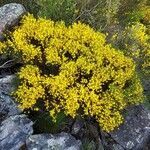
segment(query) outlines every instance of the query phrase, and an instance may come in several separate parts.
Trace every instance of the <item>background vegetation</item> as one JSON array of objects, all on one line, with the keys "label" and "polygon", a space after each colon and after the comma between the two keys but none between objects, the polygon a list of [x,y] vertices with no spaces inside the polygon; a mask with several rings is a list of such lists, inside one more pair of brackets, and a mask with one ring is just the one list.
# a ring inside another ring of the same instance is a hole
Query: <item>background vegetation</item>
[{"label": "background vegetation", "polygon": [[[107,44],[111,43],[115,49],[119,49],[127,56],[131,58],[135,61],[136,65],[136,69],[141,80],[143,84],[144,89],[144,93],[146,97],[145,106],[150,108],[150,94],[149,90],[150,78],[150,0],[0,0],[0,6],[9,3],[14,2],[23,4],[27,11],[34,15],[35,17],[39,16],[56,21],[60,21],[63,20],[67,26],[75,22],[79,21],[85,23],[89,25],[97,31],[100,31],[107,35],[106,40]],[[46,113],[41,114],[41,112],[30,112],[30,116],[36,123],[34,124],[36,131],[40,133],[44,131],[54,133],[58,132],[61,127],[68,123],[64,113],[59,114],[56,119],[56,124],[52,123],[52,118]],[[35,116],[39,116],[38,118]]]}]

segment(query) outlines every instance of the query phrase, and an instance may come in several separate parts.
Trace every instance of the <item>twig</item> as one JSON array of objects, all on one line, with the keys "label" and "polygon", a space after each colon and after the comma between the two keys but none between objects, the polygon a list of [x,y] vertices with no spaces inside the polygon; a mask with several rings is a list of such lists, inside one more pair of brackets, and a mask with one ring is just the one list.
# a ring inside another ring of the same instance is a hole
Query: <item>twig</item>
[{"label": "twig", "polygon": [[90,13],[92,11],[99,5],[101,4],[99,3],[97,3],[94,7],[89,10],[87,10],[83,11],[80,15],[75,18],[73,22],[74,22],[79,19],[82,15],[86,13]]},{"label": "twig", "polygon": [[10,60],[9,60],[0,66],[0,70],[1,69],[7,68],[12,66],[12,64],[10,65],[11,62],[14,62],[14,59]]}]

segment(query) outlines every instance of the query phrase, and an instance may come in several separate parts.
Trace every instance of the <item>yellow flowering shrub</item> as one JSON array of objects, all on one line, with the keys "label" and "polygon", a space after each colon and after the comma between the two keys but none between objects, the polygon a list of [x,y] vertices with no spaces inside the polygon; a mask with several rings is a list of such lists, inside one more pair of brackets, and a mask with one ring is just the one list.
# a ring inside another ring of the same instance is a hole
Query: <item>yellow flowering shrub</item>
[{"label": "yellow flowering shrub", "polygon": [[23,18],[20,25],[11,35],[7,43],[13,53],[21,59],[24,64],[18,74],[18,78],[21,80],[17,90],[13,94],[19,103],[20,108],[24,110],[29,109],[35,110],[40,109],[47,111],[55,120],[55,116],[61,111],[74,118],[78,115],[84,117],[89,116],[95,118],[103,130],[108,132],[113,130],[123,122],[122,110],[124,110],[127,106],[141,103],[143,99],[142,92],[142,87],[138,78],[135,72],[135,65],[132,59],[125,57],[123,53],[113,48],[109,45],[105,43],[105,35],[95,31],[87,25],[79,23],[75,23],[67,28],[63,22],[54,22],[50,20],[46,20],[41,18],[35,19],[31,14]]},{"label": "yellow flowering shrub", "polygon": [[150,6],[144,6],[146,7],[142,7],[141,10],[143,14],[144,14],[143,19],[144,24],[150,24]]},{"label": "yellow flowering shrub", "polygon": [[150,76],[150,44],[148,48],[144,50],[143,59],[142,67],[144,71],[145,74],[149,76]]},{"label": "yellow flowering shrub", "polygon": [[149,27],[144,25],[144,24],[137,22],[132,25],[127,26],[123,31],[116,32],[110,39],[111,43],[113,43],[113,46],[118,48],[122,50],[126,56],[128,56],[134,59],[135,63],[136,61],[137,70],[144,75],[149,76],[150,74],[150,40]]},{"label": "yellow flowering shrub", "polygon": [[145,46],[147,43],[148,38],[149,40],[148,34],[147,36],[146,31],[147,29],[145,25],[144,27],[144,25],[140,23],[135,23],[137,24],[133,25],[132,26],[127,28],[127,29],[129,32],[132,39],[136,40],[137,43],[143,45],[141,46]]},{"label": "yellow flowering shrub", "polygon": [[147,33],[147,27],[140,23],[135,23],[137,24],[130,26],[132,27],[127,27],[125,31],[124,32],[125,43],[125,47],[127,55],[128,55],[138,61],[137,62],[137,63],[144,72],[144,73],[148,74],[148,71],[150,74],[150,45],[149,41],[150,39],[150,35],[148,34]]},{"label": "yellow flowering shrub", "polygon": [[4,53],[6,48],[6,44],[2,42],[0,42],[0,54],[3,54]]}]

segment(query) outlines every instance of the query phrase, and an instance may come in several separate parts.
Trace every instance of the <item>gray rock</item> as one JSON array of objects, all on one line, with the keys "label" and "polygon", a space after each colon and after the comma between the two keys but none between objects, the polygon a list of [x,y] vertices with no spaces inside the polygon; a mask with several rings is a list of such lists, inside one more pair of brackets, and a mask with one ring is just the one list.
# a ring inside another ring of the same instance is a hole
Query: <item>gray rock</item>
[{"label": "gray rock", "polygon": [[12,116],[3,121],[0,127],[0,150],[19,150],[19,148],[25,144],[26,138],[28,138],[33,132],[32,125],[34,124],[24,115],[15,115],[17,116]]},{"label": "gray rock", "polygon": [[0,150],[18,150],[21,146],[25,144],[26,138],[33,133],[32,125],[33,123],[24,115],[17,115],[21,113],[21,112],[18,108],[16,103],[15,103],[10,95],[14,88],[12,81],[15,77],[16,76],[13,75],[9,76],[4,77],[6,78],[1,78],[0,81]]},{"label": "gray rock", "polygon": [[9,76],[4,77],[6,78],[1,78],[0,81],[0,123],[5,119],[10,116],[16,115],[21,113],[21,109],[20,111],[16,104],[13,100],[11,96],[10,95],[10,94],[14,87],[13,87],[11,83],[12,81],[15,77],[16,76],[13,75]]},{"label": "gray rock", "polygon": [[145,148],[146,143],[149,143],[150,141],[150,111],[149,111],[143,106],[142,105],[134,107],[129,110],[129,114],[127,116],[123,125],[121,125],[119,129],[111,133],[110,133],[112,138],[122,147],[126,150],[141,150]]},{"label": "gray rock", "polygon": [[121,145],[117,144],[112,144],[111,146],[111,150],[125,150]]},{"label": "gray rock", "polygon": [[146,77],[148,78],[144,77],[146,78],[142,79],[143,84],[144,88],[145,91],[148,92],[150,91],[150,78]]},{"label": "gray rock", "polygon": [[79,119],[77,119],[74,124],[73,124],[71,133],[76,135],[77,134],[79,133],[82,128],[83,128],[84,124],[83,120]]},{"label": "gray rock", "polygon": [[77,140],[71,135],[67,133],[62,132],[62,133],[54,135],[50,134],[45,134],[33,135],[28,138],[30,139],[27,139],[26,145],[28,150],[80,150],[81,148],[81,142],[78,140]]},{"label": "gray rock", "polygon": [[21,17],[26,11],[24,7],[20,4],[12,3],[8,4],[7,4],[1,7],[0,8],[0,39],[3,39],[2,33],[7,27],[11,27],[15,25]]},{"label": "gray rock", "polygon": [[10,95],[12,91],[13,91],[15,87],[12,83],[12,81],[17,77],[14,75],[9,75],[7,76],[6,76],[2,78],[0,78],[0,94]]},{"label": "gray rock", "polygon": [[[2,121],[10,116],[16,115],[21,113],[21,109],[20,111],[19,109],[15,103],[10,96],[4,94],[0,94],[0,116],[1,114],[0,118],[0,124],[1,122]],[[1,117],[2,115],[3,117],[2,119]]]}]

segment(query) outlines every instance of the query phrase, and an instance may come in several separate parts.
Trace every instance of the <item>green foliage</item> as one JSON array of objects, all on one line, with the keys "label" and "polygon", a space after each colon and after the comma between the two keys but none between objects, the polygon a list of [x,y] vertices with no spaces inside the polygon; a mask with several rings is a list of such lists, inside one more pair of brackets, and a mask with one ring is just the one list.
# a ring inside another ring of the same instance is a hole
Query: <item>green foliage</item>
[{"label": "green foliage", "polygon": [[68,121],[67,118],[63,112],[58,113],[56,117],[56,122],[53,122],[53,118],[48,114],[50,113],[44,112],[37,111],[35,112],[31,111],[29,116],[32,120],[34,123],[33,128],[35,129],[36,133],[54,133],[52,134],[60,132],[62,129],[62,128],[66,126],[68,122],[66,121]]},{"label": "green foliage", "polygon": [[126,29],[124,39],[125,37],[125,48],[128,56],[129,56],[135,59],[136,62],[138,67],[140,70],[141,71],[146,74],[149,75],[150,71],[150,45],[149,43],[150,37],[147,33],[147,27],[140,23],[136,23],[135,25],[130,26],[127,28]]},{"label": "green foliage", "polygon": [[127,23],[140,22],[140,20],[144,18],[144,13],[142,11],[138,10],[136,11],[134,11],[130,13],[126,16],[125,22]]},{"label": "green foliage", "polygon": [[144,7],[148,5],[147,4],[148,0],[121,0],[120,4],[121,2],[121,4],[118,10],[117,16],[118,20],[121,25],[125,26],[130,23],[131,24],[133,23],[134,25],[134,22],[139,22],[144,18],[145,14],[145,12],[143,10]]},{"label": "green foliage", "polygon": [[79,1],[81,0],[75,0],[77,1],[77,5],[76,10],[77,10],[76,19],[74,20],[79,20],[90,25],[91,26],[99,30],[104,30],[111,24],[116,23],[116,17],[115,17],[117,12],[120,5],[120,0],[86,0]]},{"label": "green foliage", "polygon": [[46,17],[47,19],[49,18],[55,21],[59,21],[61,20],[66,21],[64,22],[68,24],[72,23],[72,22],[74,18],[75,8],[75,4],[76,6],[75,0],[38,0],[37,2],[41,7],[40,11],[39,11],[38,15],[42,17]]},{"label": "green foliage", "polygon": [[107,32],[108,28],[109,28],[114,25],[119,24],[122,26],[126,26],[127,24],[131,23],[131,24],[137,21],[140,21],[145,18],[145,21],[147,18],[145,17],[150,15],[149,14],[147,11],[148,7],[147,9],[148,3],[147,5],[147,0],[87,0],[89,1],[85,0],[79,1],[81,0],[76,0],[77,2],[77,6],[76,8],[77,12],[76,16],[77,14],[76,20],[80,20],[85,23],[89,24],[93,27],[99,30],[101,30]]},{"label": "green foliage", "polygon": [[96,148],[96,143],[93,141],[89,139],[84,139],[82,142],[82,150],[95,150]]}]

